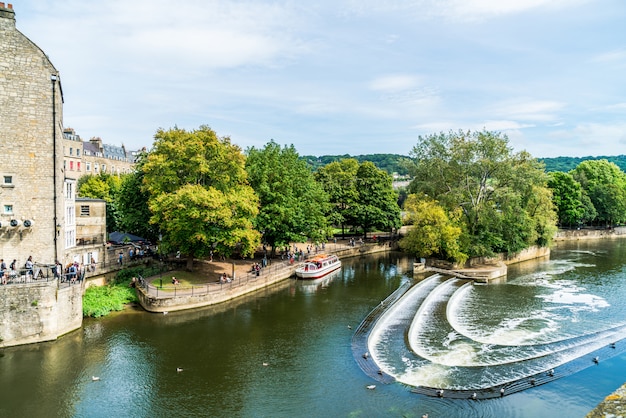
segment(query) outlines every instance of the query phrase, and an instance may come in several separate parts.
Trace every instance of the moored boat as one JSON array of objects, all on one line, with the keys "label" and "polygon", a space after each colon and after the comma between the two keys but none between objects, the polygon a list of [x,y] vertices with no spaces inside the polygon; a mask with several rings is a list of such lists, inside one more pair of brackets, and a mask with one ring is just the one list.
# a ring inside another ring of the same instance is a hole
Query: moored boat
[{"label": "moored boat", "polygon": [[320,278],[340,268],[342,263],[336,255],[320,254],[305,262],[298,267],[297,267],[295,272],[297,277],[304,279],[315,279]]}]

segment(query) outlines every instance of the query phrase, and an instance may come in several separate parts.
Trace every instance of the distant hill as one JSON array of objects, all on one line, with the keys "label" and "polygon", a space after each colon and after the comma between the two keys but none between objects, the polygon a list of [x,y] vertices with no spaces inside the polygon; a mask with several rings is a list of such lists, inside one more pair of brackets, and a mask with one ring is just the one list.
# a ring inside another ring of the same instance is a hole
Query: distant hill
[{"label": "distant hill", "polygon": [[614,163],[623,171],[626,172],[626,155],[619,155],[617,156],[598,156],[594,157],[590,156],[584,157],[565,157],[545,158],[541,158],[538,160],[544,163],[548,172],[568,172],[574,169],[582,162],[588,160],[600,160],[604,159]]},{"label": "distant hill", "polygon": [[352,156],[348,154],[344,155],[307,156],[301,156],[300,158],[306,161],[313,171],[332,162],[339,161],[343,159],[354,158],[360,163],[367,161],[372,162],[376,167],[385,171],[390,174],[396,173],[400,175],[405,175],[409,172],[402,166],[401,161],[409,158],[408,156],[393,154],[372,154]]}]

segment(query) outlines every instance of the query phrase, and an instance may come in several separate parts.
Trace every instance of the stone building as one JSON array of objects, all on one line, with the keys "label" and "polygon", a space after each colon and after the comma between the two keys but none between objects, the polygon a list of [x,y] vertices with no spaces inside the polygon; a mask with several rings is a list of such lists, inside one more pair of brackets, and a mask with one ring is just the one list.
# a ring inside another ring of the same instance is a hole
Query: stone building
[{"label": "stone building", "polygon": [[2,155],[0,166],[0,257],[6,260],[16,259],[18,266],[23,266],[26,259],[32,255],[34,261],[43,264],[50,264],[63,259],[68,241],[72,233],[72,226],[67,227],[68,204],[72,204],[75,191],[75,179],[65,177],[63,167],[63,95],[60,75],[45,53],[40,48],[17,29],[15,23],[15,13],[11,4],[0,3],[0,148]]},{"label": "stone building", "polygon": [[75,209],[76,225],[77,234],[76,239],[76,245],[70,254],[71,260],[89,266],[105,261],[106,249],[106,202],[100,199],[80,198],[76,198],[76,205]]},{"label": "stone building", "polygon": [[115,175],[131,173],[134,169],[134,157],[131,152],[127,151],[124,145],[120,147],[103,143],[102,139],[97,136],[83,143],[83,162],[85,166],[85,170],[84,174],[91,174],[95,175],[103,173],[107,173]]},{"label": "stone building", "polygon": [[70,128],[65,128],[63,131],[63,144],[64,162],[63,166],[66,177],[75,179],[76,180],[84,174],[84,165],[82,160],[83,154],[83,142],[80,136],[75,133],[74,129]]}]

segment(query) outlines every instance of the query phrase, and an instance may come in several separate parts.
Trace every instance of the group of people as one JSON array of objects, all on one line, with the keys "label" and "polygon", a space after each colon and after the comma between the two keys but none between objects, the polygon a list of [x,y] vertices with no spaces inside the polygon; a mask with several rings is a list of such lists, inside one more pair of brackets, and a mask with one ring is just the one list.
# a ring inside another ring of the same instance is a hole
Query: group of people
[{"label": "group of people", "polygon": [[55,276],[59,276],[62,282],[68,281],[71,285],[72,284],[83,279],[84,274],[84,270],[83,265],[75,261],[66,265],[65,269],[63,269],[61,264],[57,262]]},{"label": "group of people", "polygon": [[222,285],[224,283],[228,283],[232,282],[232,280],[225,272],[220,276],[219,281]]},{"label": "group of people", "polygon": [[26,262],[22,271],[18,271],[17,263],[17,259],[13,259],[8,268],[6,263],[5,263],[4,259],[0,259],[0,283],[4,285],[11,279],[23,275],[30,276],[32,279],[34,276],[34,264],[32,256],[29,256]]}]

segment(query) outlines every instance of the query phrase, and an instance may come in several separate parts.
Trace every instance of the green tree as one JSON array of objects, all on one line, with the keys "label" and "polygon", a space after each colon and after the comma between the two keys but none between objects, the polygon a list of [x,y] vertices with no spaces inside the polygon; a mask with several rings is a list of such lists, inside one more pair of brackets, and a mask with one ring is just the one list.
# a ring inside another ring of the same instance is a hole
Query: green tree
[{"label": "green tree", "polygon": [[435,257],[456,262],[463,264],[468,257],[460,249],[459,241],[462,231],[458,223],[459,212],[452,214],[452,220],[441,205],[427,196],[411,194],[407,198],[404,205],[405,216],[404,223],[413,226],[399,242],[400,248],[419,257]]},{"label": "green tree", "polygon": [[162,235],[162,245],[167,249],[179,249],[187,258],[187,269],[192,270],[193,259],[207,256],[213,250],[228,256],[237,249],[244,257],[253,254],[260,241],[260,234],[253,229],[252,221],[258,212],[258,199],[247,182],[245,167],[245,158],[238,146],[231,144],[229,137],[220,137],[207,126],[202,126],[196,130],[188,131],[176,127],[167,131],[160,129],[156,132],[154,145],[143,166],[144,175],[143,188],[149,195],[148,203],[152,216],[150,221],[157,226]]},{"label": "green tree", "polygon": [[368,231],[372,228],[388,231],[394,228],[399,228],[401,224],[400,209],[397,203],[398,198],[396,193],[393,188],[391,176],[384,171],[379,169],[371,162],[365,162],[359,165],[356,175],[356,186],[357,196],[353,203],[347,210],[347,217],[352,225],[361,227],[366,238]]},{"label": "green tree", "polygon": [[117,198],[118,227],[124,232],[128,232],[145,238],[153,242],[157,242],[158,238],[159,232],[155,224],[150,223],[151,213],[148,206],[149,194],[143,187],[144,177],[143,165],[147,154],[140,156],[135,166],[135,172],[124,176],[122,182]]},{"label": "green tree", "polygon": [[305,161],[300,159],[293,145],[282,148],[272,140],[263,149],[252,147],[247,150],[246,166],[251,185],[260,199],[260,212],[256,219],[256,228],[262,232],[264,242],[271,246],[273,255],[276,247],[286,245],[292,242],[305,242],[307,237],[315,241],[325,239],[328,233],[328,223],[325,215],[328,211],[328,197],[307,166]]},{"label": "green tree", "polygon": [[423,193],[435,199],[450,213],[460,209],[463,216],[461,243],[463,252],[471,256],[487,256],[501,251],[516,252],[530,245],[541,245],[550,241],[550,222],[555,220],[553,203],[545,198],[550,192],[546,190],[547,177],[541,164],[524,151],[514,154],[508,144],[508,138],[499,133],[485,131],[477,132],[464,132],[460,131],[421,137],[411,153],[412,159],[409,168],[414,178],[410,186],[411,193]]},{"label": "green tree", "polygon": [[548,184],[553,194],[553,200],[557,210],[558,220],[559,224],[570,226],[578,225],[585,221],[585,217],[587,212],[584,201],[585,192],[583,191],[581,186],[570,173],[558,172],[551,172]]},{"label": "green tree", "polygon": [[315,175],[316,181],[320,183],[328,195],[330,203],[330,212],[328,216],[331,223],[335,225],[340,225],[342,230],[342,235],[345,234],[345,226],[348,214],[347,212],[357,199],[358,195],[356,184],[356,180],[359,164],[357,160],[353,159],[344,159],[337,162],[332,162],[318,169]]},{"label": "green tree", "polygon": [[626,220],[626,174],[615,164],[606,160],[588,160],[580,163],[571,173],[574,179],[578,181],[583,189],[589,197],[597,213],[596,220],[609,226]]},{"label": "green tree", "polygon": [[107,173],[101,173],[97,175],[91,175],[80,177],[77,184],[78,196],[80,197],[96,199],[101,199],[106,201],[106,214],[107,232],[112,232],[118,230],[118,210],[119,206],[117,200],[122,182],[122,176],[111,175]]}]

